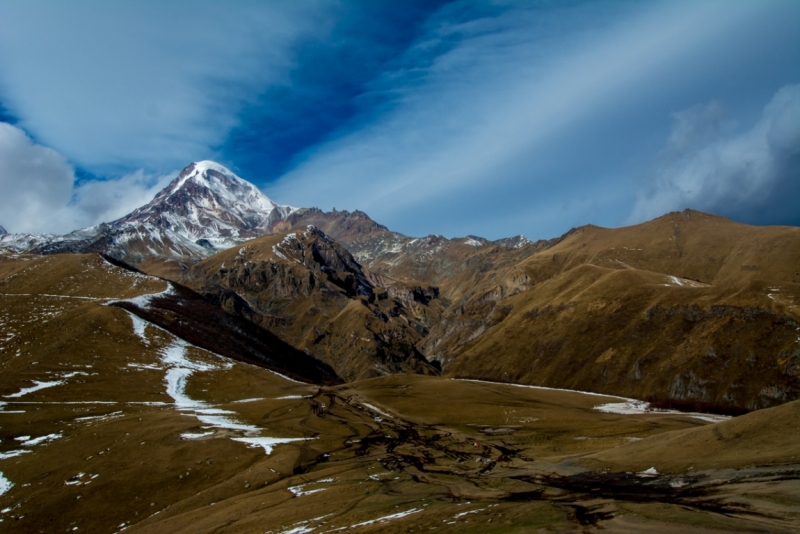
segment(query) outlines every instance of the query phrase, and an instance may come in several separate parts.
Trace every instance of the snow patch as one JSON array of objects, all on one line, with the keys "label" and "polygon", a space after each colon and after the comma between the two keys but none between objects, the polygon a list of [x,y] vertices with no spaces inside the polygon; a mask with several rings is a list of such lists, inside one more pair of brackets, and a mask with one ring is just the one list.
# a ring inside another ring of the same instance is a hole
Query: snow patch
[{"label": "snow patch", "polygon": [[422,508],[413,508],[406,511],[388,515],[375,519],[356,524],[349,526],[342,527],[335,529],[329,531],[332,532],[341,530],[357,528],[358,527],[365,526],[377,523],[381,523],[395,519],[397,519],[422,511]]},{"label": "snow patch", "polygon": [[[134,304],[141,308],[147,309],[149,305],[153,298],[166,296],[174,294],[174,289],[173,285],[169,282],[167,282],[168,286],[165,290],[160,292],[143,295],[129,299],[124,300],[121,302],[129,302]],[[136,328],[136,324],[134,324],[134,328]],[[143,329],[142,332],[143,335]]]},{"label": "snow patch", "polygon": [[728,416],[691,412],[682,412],[675,410],[657,409],[651,408],[648,402],[630,399],[622,403],[611,403],[594,406],[594,409],[606,413],[625,415],[654,414],[665,415],[682,415],[714,423],[725,421],[731,418]]},{"label": "snow patch", "polygon": [[456,519],[471,514],[480,512],[486,509],[483,508],[479,508],[481,509],[476,509],[463,512],[454,515],[453,518]]},{"label": "snow patch", "polygon": [[191,440],[196,439],[200,439],[214,434],[213,430],[208,432],[194,433],[183,433],[179,436],[183,439],[187,439]]},{"label": "snow patch", "polygon": [[33,452],[29,450],[20,449],[14,450],[6,452],[0,452],[0,460],[5,459],[13,458],[24,454]]},{"label": "snow patch", "polygon": [[362,402],[361,403],[362,405],[390,419],[393,417],[391,415],[387,413],[368,403]]},{"label": "snow patch", "polygon": [[260,437],[238,437],[233,440],[249,444],[252,447],[262,447],[267,455],[271,454],[272,450],[275,445],[299,441],[305,441],[317,438],[282,438]]},{"label": "snow patch", "polygon": [[311,490],[303,490],[303,485],[292,487],[286,488],[291,492],[297,497],[308,495],[320,492],[325,490],[328,488],[322,488]]},{"label": "snow patch", "polygon": [[7,395],[6,398],[18,398],[26,395],[33,392],[48,388],[53,387],[64,384],[65,382],[61,380],[48,382],[44,381],[40,381],[34,380],[35,386],[28,388],[24,388],[15,394]]},{"label": "snow patch", "polygon": [[638,477],[647,478],[655,477],[659,474],[657,470],[653,467],[649,468],[649,469],[642,471],[638,473],[637,474]]},{"label": "snow patch", "polygon": [[2,472],[0,472],[0,496],[1,496],[8,492],[12,488],[14,484],[4,476]]},{"label": "snow patch", "polygon": [[[49,442],[54,441],[63,437],[62,433],[55,433],[31,439],[29,436],[27,440],[21,440],[23,446],[34,446]],[[18,440],[21,438],[17,438]]]},{"label": "snow patch", "polygon": [[[167,392],[174,400],[175,407],[182,412],[195,417],[202,423],[211,427],[241,432],[248,434],[256,434],[261,433],[262,429],[256,426],[238,422],[234,419],[236,412],[217,408],[203,401],[193,399],[186,394],[186,386],[188,378],[195,372],[203,372],[227,369],[233,365],[225,362],[220,365],[216,365],[193,361],[188,358],[186,350],[190,345],[176,337],[173,342],[162,350],[162,363],[168,368],[165,378],[167,386]],[[261,446],[267,454],[271,454],[273,445],[307,439],[305,438],[280,438],[247,436],[232,438],[236,441],[243,442],[255,447]]]},{"label": "snow patch", "polygon": [[150,344],[146,337],[145,334],[146,327],[148,323],[136,315],[130,312],[127,312],[131,319],[132,320],[134,333],[139,337],[140,337],[145,344]]},{"label": "snow patch", "polygon": [[474,379],[450,379],[459,381],[470,382],[483,383],[495,385],[501,385],[551,391],[557,391],[582,394],[586,395],[620,399],[630,401],[639,402],[632,399],[609,394],[603,394],[592,392],[559,388],[555,388],[522,384],[487,381]]}]

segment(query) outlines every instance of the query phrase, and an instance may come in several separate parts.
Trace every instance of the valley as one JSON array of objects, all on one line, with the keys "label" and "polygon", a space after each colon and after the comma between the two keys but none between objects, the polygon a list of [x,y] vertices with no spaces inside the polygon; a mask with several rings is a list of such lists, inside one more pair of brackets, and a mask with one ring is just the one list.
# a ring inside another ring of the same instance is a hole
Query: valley
[{"label": "valley", "polygon": [[615,229],[583,226],[551,240],[408,237],[375,223],[365,213],[282,207],[217,163],[192,163],[150,203],[117,222],[60,236],[4,234],[0,247],[0,532],[202,532],[229,533],[421,532],[797,532],[800,521],[800,272],[800,228],[754,227],[696,211],[675,212],[639,225]]}]

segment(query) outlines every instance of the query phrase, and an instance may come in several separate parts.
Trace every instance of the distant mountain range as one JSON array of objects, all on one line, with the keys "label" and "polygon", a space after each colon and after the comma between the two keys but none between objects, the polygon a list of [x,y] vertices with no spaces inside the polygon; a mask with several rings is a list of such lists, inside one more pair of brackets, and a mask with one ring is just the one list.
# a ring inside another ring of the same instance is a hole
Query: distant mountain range
[{"label": "distant mountain range", "polygon": [[[274,202],[253,185],[221,165],[211,161],[201,161],[189,165],[150,202],[118,220],[74,231],[64,235],[26,233],[13,235],[0,230],[0,249],[38,254],[98,252],[106,254],[136,266],[150,266],[167,264],[167,268],[182,267],[253,238],[315,223],[344,242],[362,259],[389,260],[398,254],[422,254],[430,252],[430,242],[449,243],[442,236],[429,236],[422,241],[393,232],[371,220],[361,212],[324,212],[315,208],[296,208]],[[523,235],[499,240],[495,243],[512,248],[531,244]],[[460,241],[476,246],[492,243],[482,238],[471,236]]]},{"label": "distant mountain range", "polygon": [[577,389],[677,403],[693,403],[754,409],[800,399],[800,229],[792,227],[752,227],[693,210],[669,214],[646,223],[616,230],[584,225],[554,239],[533,242],[522,236],[491,241],[477,236],[449,239],[437,234],[415,239],[392,231],[362,213],[278,205],[249,183],[214,162],[192,163],[149,203],[119,220],[63,235],[0,234],[0,251],[25,254],[100,253],[192,288],[213,305],[269,331],[293,347],[327,364],[341,379],[354,380],[401,372],[434,374]]}]

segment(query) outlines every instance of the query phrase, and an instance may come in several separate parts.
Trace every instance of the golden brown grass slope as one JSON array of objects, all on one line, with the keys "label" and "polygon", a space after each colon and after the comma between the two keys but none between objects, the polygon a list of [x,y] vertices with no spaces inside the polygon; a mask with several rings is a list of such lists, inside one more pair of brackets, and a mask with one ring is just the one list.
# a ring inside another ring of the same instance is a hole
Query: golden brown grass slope
[{"label": "golden brown grass slope", "polygon": [[[639,438],[638,446],[685,431],[689,437],[715,427],[682,413],[618,415],[600,412],[594,407],[616,399],[575,393],[402,374],[326,388],[292,382],[265,369],[233,361],[191,345],[109,303],[164,291],[167,283],[113,267],[96,256],[0,256],[0,369],[0,532],[150,532],[223,533],[306,532],[481,532],[648,531],[652,532],[797,531],[799,466],[788,465],[705,471],[715,458],[698,458],[692,471],[641,478],[636,473],[589,471],[580,462]],[[727,433],[740,420],[760,432],[765,446],[788,430],[758,418],[777,412],[765,410],[719,425]],[[750,446],[732,465],[756,465],[763,450]],[[628,470],[638,458],[633,453],[619,468]],[[677,459],[682,441],[676,441],[670,454]]]},{"label": "golden brown grass slope", "polygon": [[487,280],[463,306],[451,307],[419,347],[430,358],[442,359],[445,374],[581,389],[646,398],[651,397],[699,401],[752,408],[770,406],[799,398],[800,386],[800,229],[791,227],[753,227],[695,211],[669,214],[648,223],[617,229],[585,227],[574,230],[554,246],[496,274],[499,279],[527,278],[531,287],[513,295],[493,280]]},{"label": "golden brown grass slope", "polygon": [[663,433],[651,438],[589,455],[582,461],[594,468],[641,471],[656,465],[660,471],[682,472],[692,469],[712,469],[741,468],[770,465],[795,464],[800,461],[800,401],[794,401],[783,405],[746,414],[717,424]]}]

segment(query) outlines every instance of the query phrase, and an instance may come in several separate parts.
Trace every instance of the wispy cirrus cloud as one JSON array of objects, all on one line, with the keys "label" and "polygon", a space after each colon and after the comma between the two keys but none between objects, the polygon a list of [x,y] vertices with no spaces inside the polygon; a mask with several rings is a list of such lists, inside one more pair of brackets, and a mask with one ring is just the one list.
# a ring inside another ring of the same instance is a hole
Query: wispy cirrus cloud
[{"label": "wispy cirrus cloud", "polygon": [[788,27],[776,31],[777,20],[798,10],[789,4],[725,3],[572,4],[543,10],[532,4],[511,4],[496,12],[472,13],[470,2],[457,2],[445,8],[429,21],[428,31],[406,53],[407,63],[376,80],[371,89],[390,95],[385,111],[364,123],[352,125],[297,158],[297,167],[266,188],[271,195],[290,203],[365,210],[386,225],[413,234],[436,232],[452,235],[475,233],[498,237],[518,230],[540,237],[558,234],[579,223],[622,224],[636,200],[636,176],[647,164],[639,154],[654,150],[653,133],[667,127],[670,106],[707,92],[722,76],[742,76],[771,53],[766,44],[775,32],[790,40]]},{"label": "wispy cirrus cloud", "polygon": [[177,168],[213,152],[239,122],[238,112],[268,86],[286,83],[289,71],[296,65],[296,49],[301,40],[324,35],[329,24],[326,15],[334,3],[323,0],[314,3],[240,1],[236,2],[188,1],[159,2],[147,0],[138,2],[52,2],[35,0],[11,1],[0,3],[0,101],[18,120],[17,124],[41,143],[56,148],[75,164],[101,174],[116,174],[143,166],[155,170]]},{"label": "wispy cirrus cloud", "polygon": [[[289,2],[132,1],[63,3],[11,0],[0,4],[0,122],[10,122],[30,145],[29,157],[50,147],[61,161],[26,189],[9,189],[9,210],[0,216],[7,228],[67,231],[113,218],[149,198],[172,171],[198,159],[216,159],[263,188],[280,203],[364,210],[384,224],[409,234],[553,236],[587,222],[613,227],[667,209],[695,207],[721,211],[743,222],[800,221],[764,207],[789,196],[791,180],[730,171],[739,178],[714,181],[700,160],[717,150],[718,170],[734,160],[720,155],[723,142],[747,138],[776,89],[796,83],[796,65],[800,63],[800,4],[791,1],[753,2],[520,2],[456,0],[412,0],[398,4],[320,0]],[[682,188],[690,169],[694,176],[707,172],[701,189]],[[769,124],[779,124],[792,108],[775,104]],[[781,177],[793,167],[784,161],[776,175],[773,165],[761,165],[759,172]],[[728,188],[746,189],[760,183],[748,196],[724,196]]]}]

